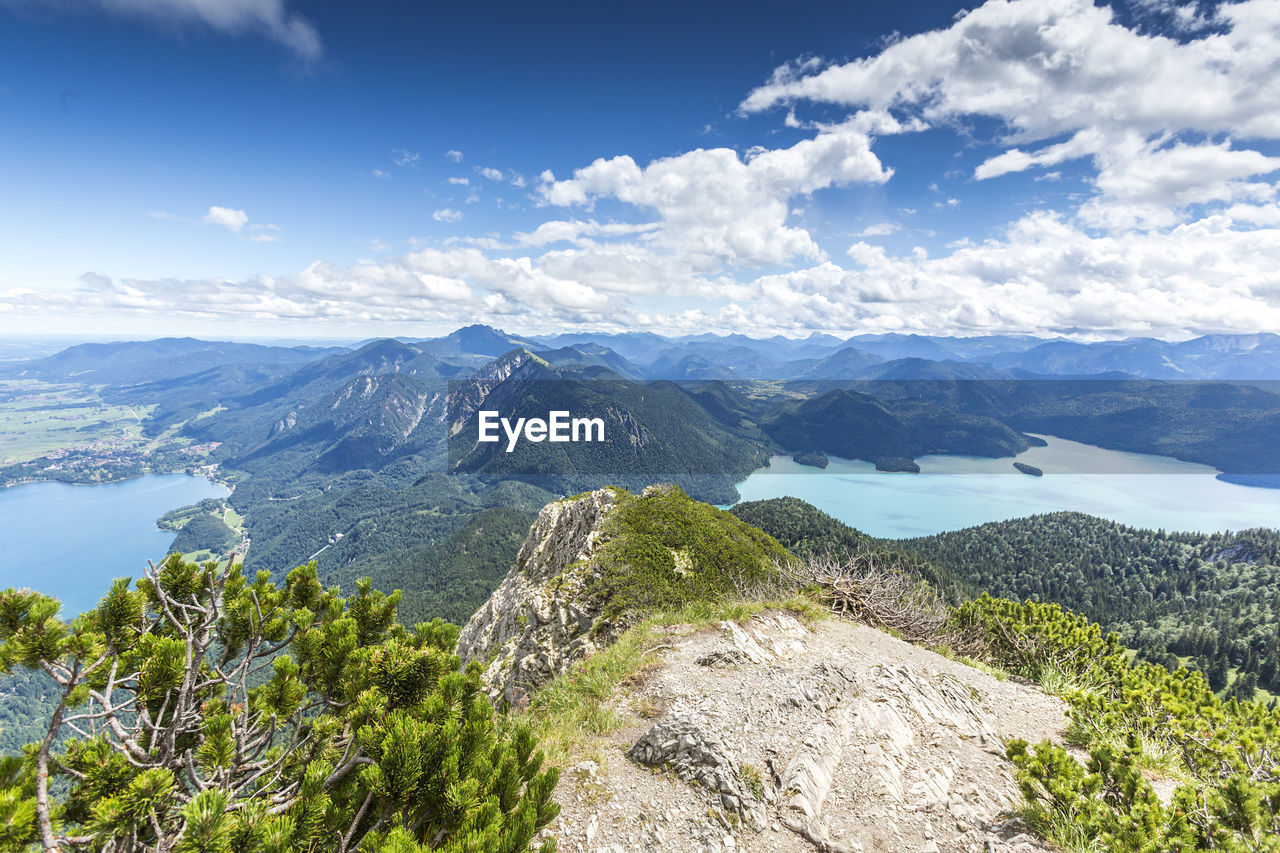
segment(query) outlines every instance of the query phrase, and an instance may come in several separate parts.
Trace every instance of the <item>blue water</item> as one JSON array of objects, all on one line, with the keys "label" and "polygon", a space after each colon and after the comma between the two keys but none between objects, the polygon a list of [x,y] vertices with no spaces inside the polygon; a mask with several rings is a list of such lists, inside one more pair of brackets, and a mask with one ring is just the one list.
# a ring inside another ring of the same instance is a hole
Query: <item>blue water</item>
[{"label": "blue water", "polygon": [[1014,470],[1011,458],[995,459],[959,456],[929,456],[918,458],[921,474],[876,472],[872,463],[831,458],[826,470],[803,466],[784,456],[773,457],[770,467],[757,470],[738,486],[743,501],[792,496],[808,501],[834,517],[871,535],[889,538],[912,537],[1059,510],[1079,511],[1143,528],[1204,532],[1280,526],[1280,490],[1233,485],[1215,479],[1215,468],[1164,457],[1108,450],[1055,437],[1042,436],[1049,444],[1020,453],[1015,459],[1044,470],[1044,477],[1032,477]]},{"label": "blue water", "polygon": [[230,491],[206,479],[180,474],[147,475],[117,483],[88,486],[57,483],[34,483],[0,490],[0,588],[28,587],[60,598],[65,616],[77,614],[96,605],[114,577],[140,577],[147,560],[160,561],[173,541],[174,534],[156,528],[155,521],[167,511],[205,499],[225,497]]}]

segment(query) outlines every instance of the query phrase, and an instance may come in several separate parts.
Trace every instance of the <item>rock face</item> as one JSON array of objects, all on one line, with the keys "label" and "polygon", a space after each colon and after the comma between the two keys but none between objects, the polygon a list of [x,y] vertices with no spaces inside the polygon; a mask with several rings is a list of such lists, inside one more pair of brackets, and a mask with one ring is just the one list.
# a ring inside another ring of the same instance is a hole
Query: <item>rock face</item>
[{"label": "rock face", "polygon": [[491,700],[520,705],[532,691],[614,639],[618,629],[602,616],[600,604],[590,602],[586,587],[594,572],[590,559],[603,539],[605,517],[617,506],[618,496],[612,489],[601,489],[577,498],[549,504],[542,509],[507,576],[487,602],[462,628],[457,649],[465,664],[476,660],[486,665],[483,678]]}]

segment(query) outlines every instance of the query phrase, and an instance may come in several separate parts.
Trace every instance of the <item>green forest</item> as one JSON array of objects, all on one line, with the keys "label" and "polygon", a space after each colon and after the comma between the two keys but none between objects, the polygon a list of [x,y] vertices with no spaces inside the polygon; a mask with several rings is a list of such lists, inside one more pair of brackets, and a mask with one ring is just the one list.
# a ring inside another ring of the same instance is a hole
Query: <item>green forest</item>
[{"label": "green forest", "polygon": [[1059,604],[1101,624],[1143,659],[1173,669],[1185,666],[1203,671],[1213,689],[1244,700],[1280,692],[1280,531],[1259,529],[1230,533],[1176,533],[1137,529],[1086,514],[1062,512],[988,524],[916,539],[876,541],[799,499],[785,498],[739,504],[731,511],[769,533],[796,553],[830,553],[840,558],[869,550],[911,567],[941,588],[952,602],[986,593],[999,597]]},{"label": "green forest", "polygon": [[1007,598],[1058,603],[1114,631],[1145,660],[1175,668],[1183,664],[1203,671],[1214,690],[1225,690],[1242,699],[1252,698],[1257,688],[1280,693],[1280,531],[1250,530],[1227,534],[1174,533],[1137,529],[1088,515],[1063,512],[979,526],[900,543],[942,567],[972,589]]}]

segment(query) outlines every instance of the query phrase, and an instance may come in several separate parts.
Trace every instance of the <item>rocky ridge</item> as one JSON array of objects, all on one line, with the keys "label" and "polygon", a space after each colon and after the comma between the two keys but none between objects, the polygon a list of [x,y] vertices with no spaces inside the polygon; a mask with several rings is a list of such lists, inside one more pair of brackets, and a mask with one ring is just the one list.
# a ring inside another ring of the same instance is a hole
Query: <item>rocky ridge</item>
[{"label": "rocky ridge", "polygon": [[[1064,704],[1032,686],[1006,681],[863,625],[831,617],[808,625],[788,611],[769,611],[704,627],[670,624],[643,654],[644,667],[608,701],[624,727],[610,735],[583,740],[556,793],[563,810],[549,831],[569,853],[621,853],[634,850],[865,853],[880,851],[1027,853],[1046,849],[1010,816],[1021,798],[1003,747],[1011,738],[1061,740],[1066,723]],[[460,633],[459,652],[465,661],[484,662],[484,683],[494,703],[519,706],[539,687],[610,643],[635,620],[610,608],[593,583],[604,570],[603,546],[630,534],[629,529],[606,523],[631,495],[604,489],[544,506],[506,579]],[[691,579],[687,553],[673,551],[670,574]],[[660,499],[670,492],[646,490]]]}]

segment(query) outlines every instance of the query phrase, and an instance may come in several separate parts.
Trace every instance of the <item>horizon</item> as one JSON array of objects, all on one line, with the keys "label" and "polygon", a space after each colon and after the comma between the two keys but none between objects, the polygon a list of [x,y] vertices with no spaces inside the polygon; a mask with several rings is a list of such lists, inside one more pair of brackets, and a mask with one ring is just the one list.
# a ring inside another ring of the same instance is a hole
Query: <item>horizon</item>
[{"label": "horizon", "polygon": [[994,0],[975,5],[943,0],[857,10],[805,0],[782,12],[756,0],[726,16],[709,2],[601,9],[580,1],[537,10],[506,0],[492,7],[481,30],[471,11],[389,1],[376,17],[332,0],[248,0],[218,14],[199,0],[127,5],[103,0],[0,0],[0,157],[17,167],[0,176],[0,226],[7,263],[0,270],[0,333],[315,339],[430,336],[467,323],[561,332],[749,333],[753,337],[900,333],[960,337],[1010,333],[1050,338],[1175,340],[1280,329],[1280,15],[1274,2]]},{"label": "horizon", "polygon": [[[0,342],[19,344],[58,344],[68,349],[81,344],[122,344],[147,343],[165,340],[192,340],[207,343],[240,343],[287,347],[343,347],[353,349],[388,339],[408,343],[436,341],[469,329],[481,329],[550,346],[547,340],[567,336],[580,336],[584,339],[635,334],[651,334],[674,343],[685,343],[710,337],[720,339],[741,338],[762,343],[780,337],[794,343],[821,337],[831,338],[853,347],[858,339],[879,338],[912,338],[965,341],[989,338],[1032,339],[1045,343],[1067,343],[1084,345],[1150,341],[1173,345],[1206,338],[1280,337],[1271,332],[1213,333],[1176,338],[1161,338],[1145,336],[1088,339],[1063,335],[1046,336],[1033,334],[999,333],[968,335],[933,335],[915,332],[857,333],[842,335],[816,331],[795,335],[754,336],[738,332],[709,332],[666,335],[648,330],[606,331],[587,329],[568,332],[526,332],[476,323],[457,327],[441,334],[421,335],[374,335],[362,337],[346,337],[291,335],[244,335],[210,336],[173,334],[153,337],[126,337],[69,333],[55,334],[14,334],[0,332]],[[0,360],[20,361],[40,356],[22,356],[11,358],[0,356]],[[572,346],[572,341],[554,346]]]}]

